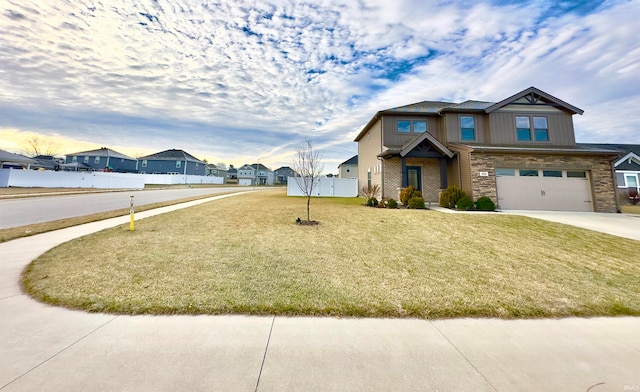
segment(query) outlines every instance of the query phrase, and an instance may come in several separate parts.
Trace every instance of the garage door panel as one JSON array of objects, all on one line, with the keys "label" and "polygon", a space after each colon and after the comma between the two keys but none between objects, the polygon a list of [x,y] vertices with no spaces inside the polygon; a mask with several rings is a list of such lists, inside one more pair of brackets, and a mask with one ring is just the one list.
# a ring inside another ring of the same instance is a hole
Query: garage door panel
[{"label": "garage door panel", "polygon": [[590,181],[586,178],[568,178],[563,170],[563,177],[544,177],[541,170],[539,176],[496,176],[496,182],[498,197],[498,205],[503,209],[544,210],[569,211],[593,211]]}]

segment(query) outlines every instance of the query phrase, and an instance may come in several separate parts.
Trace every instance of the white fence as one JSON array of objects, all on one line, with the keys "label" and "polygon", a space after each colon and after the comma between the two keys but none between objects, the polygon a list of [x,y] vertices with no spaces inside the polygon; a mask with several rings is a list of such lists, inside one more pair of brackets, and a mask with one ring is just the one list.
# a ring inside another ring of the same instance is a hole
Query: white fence
[{"label": "white fence", "polygon": [[[358,197],[358,179],[346,179],[323,177],[316,180],[319,182],[314,187],[312,196],[323,197]],[[295,177],[288,177],[287,194],[289,196],[305,196],[298,184]]]},{"label": "white fence", "polygon": [[178,175],[148,174],[97,172],[82,172],[48,171],[9,169],[0,169],[0,187],[33,187],[52,188],[56,187],[63,188],[97,188],[120,189],[142,189],[147,184],[224,184],[224,178],[210,176]]}]

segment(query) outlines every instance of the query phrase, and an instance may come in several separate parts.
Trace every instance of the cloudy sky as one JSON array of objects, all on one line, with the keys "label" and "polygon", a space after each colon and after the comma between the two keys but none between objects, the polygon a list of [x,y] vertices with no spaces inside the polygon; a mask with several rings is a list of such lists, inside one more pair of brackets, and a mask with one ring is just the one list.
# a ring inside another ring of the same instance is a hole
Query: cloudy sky
[{"label": "cloudy sky", "polygon": [[0,148],[16,152],[23,148],[25,139],[37,134],[59,143],[61,155],[105,146],[135,157],[176,147],[208,161],[239,165],[258,161],[274,168],[292,163],[294,151],[308,136],[325,157],[325,172],[336,172],[336,165],[357,153],[354,137],[377,111],[425,100],[463,101],[471,99],[497,102],[532,85],[586,111],[584,115],[574,117],[578,142],[640,143],[640,111],[636,106],[640,99],[640,1],[545,1],[507,0],[497,1],[361,0],[270,1],[266,0],[0,0]]}]

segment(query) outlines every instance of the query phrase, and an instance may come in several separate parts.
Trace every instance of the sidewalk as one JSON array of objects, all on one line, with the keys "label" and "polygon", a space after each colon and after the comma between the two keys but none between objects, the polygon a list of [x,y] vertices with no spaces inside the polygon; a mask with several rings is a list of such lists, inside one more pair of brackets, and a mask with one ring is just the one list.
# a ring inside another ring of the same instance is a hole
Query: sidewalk
[{"label": "sidewalk", "polygon": [[[121,316],[83,313],[39,304],[22,293],[17,283],[22,270],[32,259],[53,246],[92,232],[128,222],[127,216],[70,228],[0,244],[0,391],[3,391],[351,391],[640,391],[640,317],[545,320],[458,319],[433,321],[410,319],[358,319],[225,316]],[[136,214],[137,219],[232,195],[223,195]]]}]

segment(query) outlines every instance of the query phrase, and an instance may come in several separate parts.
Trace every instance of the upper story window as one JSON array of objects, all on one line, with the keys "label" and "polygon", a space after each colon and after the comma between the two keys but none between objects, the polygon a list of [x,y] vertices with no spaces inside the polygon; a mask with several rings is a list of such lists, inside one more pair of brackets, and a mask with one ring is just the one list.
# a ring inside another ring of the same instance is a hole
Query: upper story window
[{"label": "upper story window", "polygon": [[397,120],[397,133],[423,133],[427,131],[427,122],[423,120],[417,120],[413,121],[409,120]]},{"label": "upper story window", "polygon": [[89,163],[89,156],[85,156],[83,160],[84,163]]},{"label": "upper story window", "polygon": [[465,141],[470,141],[475,140],[475,118],[472,116],[461,116],[460,118],[461,136],[461,140]]},{"label": "upper story window", "polygon": [[176,161],[176,168],[181,168],[181,166],[182,162],[180,161]]},{"label": "upper story window", "polygon": [[100,157],[98,156],[96,156],[94,160],[95,165],[96,164],[100,163]]},{"label": "upper story window", "polygon": [[73,156],[72,158],[72,162],[77,162],[77,158],[79,158],[77,156]]},{"label": "upper story window", "polygon": [[518,141],[549,141],[547,117],[525,116],[516,116],[516,135]]},{"label": "upper story window", "polygon": [[146,160],[142,160],[142,167],[147,167],[148,161]]}]

